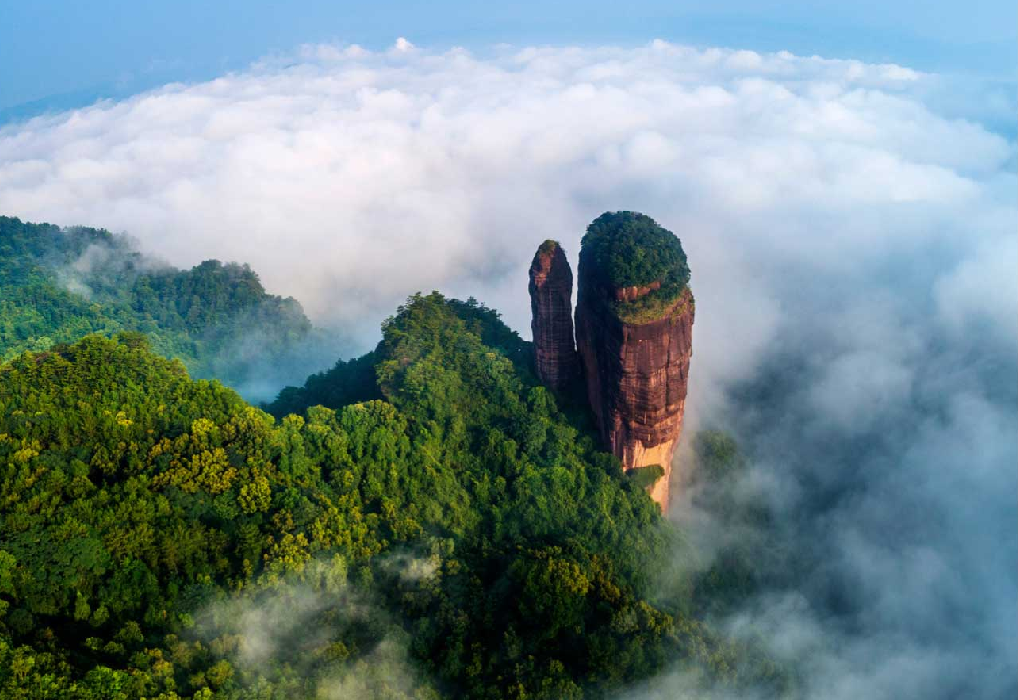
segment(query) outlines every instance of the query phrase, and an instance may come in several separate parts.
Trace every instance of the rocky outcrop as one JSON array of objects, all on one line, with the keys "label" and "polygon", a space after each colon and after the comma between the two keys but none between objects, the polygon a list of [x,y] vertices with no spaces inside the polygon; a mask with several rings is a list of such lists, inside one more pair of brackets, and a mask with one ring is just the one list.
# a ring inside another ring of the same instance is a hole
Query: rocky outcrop
[{"label": "rocky outcrop", "polygon": [[661,294],[661,280],[640,285],[614,286],[592,256],[581,250],[576,318],[576,338],[591,407],[606,447],[620,459],[625,471],[660,464],[665,473],[650,489],[651,495],[667,512],[672,459],[681,433],[692,349],[692,329],[694,318],[694,301],[688,286],[682,284],[674,298],[656,305],[646,304],[639,314],[625,315],[619,310],[651,293]]},{"label": "rocky outcrop", "polygon": [[529,290],[531,299],[533,340],[535,347],[537,372],[542,382],[553,389],[562,390],[577,378],[579,373],[579,361],[574,344],[572,310],[573,275],[563,250],[557,242],[548,240],[543,243],[534,256],[529,273]]},{"label": "rocky outcrop", "polygon": [[580,256],[575,348],[571,310],[572,274],[562,248],[554,241],[545,241],[535,255],[530,270],[532,325],[538,375],[547,386],[562,391],[582,374],[590,406],[605,447],[618,457],[625,472],[657,465],[665,473],[648,487],[650,495],[667,513],[672,461],[681,434],[692,348],[694,300],[688,285],[689,269],[679,239],[646,216],[635,212],[608,212],[594,221],[584,235]]}]

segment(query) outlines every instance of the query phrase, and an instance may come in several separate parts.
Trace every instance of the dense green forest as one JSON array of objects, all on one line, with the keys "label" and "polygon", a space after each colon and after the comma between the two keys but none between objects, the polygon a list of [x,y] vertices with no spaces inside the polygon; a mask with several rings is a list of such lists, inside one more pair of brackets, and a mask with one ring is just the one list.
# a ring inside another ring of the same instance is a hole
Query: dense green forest
[{"label": "dense green forest", "polygon": [[10,359],[27,350],[44,350],[55,343],[72,342],[91,332],[108,336],[124,330],[144,332],[156,353],[182,359],[195,376],[215,377],[233,386],[242,386],[257,378],[258,373],[304,349],[313,329],[297,301],[267,294],[256,275],[248,266],[207,261],[187,271],[157,263],[135,251],[127,238],[104,230],[81,227],[63,229],[54,225],[25,223],[16,218],[0,216],[0,360]]},{"label": "dense green forest", "polygon": [[[0,696],[14,698],[439,698],[603,698],[662,671],[686,672],[700,683],[782,697],[794,689],[793,677],[745,641],[735,642],[709,626],[710,613],[734,603],[755,586],[751,553],[733,547],[705,572],[695,565],[696,553],[637,482],[623,474],[615,458],[599,450],[584,421],[532,378],[525,343],[483,305],[431,295],[411,297],[386,323],[377,349],[287,390],[263,413],[217,382],[191,379],[181,361],[160,358],[166,347],[131,331],[23,353],[0,367]],[[746,509],[725,487],[745,465],[732,439],[706,432],[695,440],[704,504],[725,520],[766,519],[766,509]],[[187,320],[191,310],[164,303],[143,309],[164,334],[160,313]],[[130,298],[161,299],[138,292],[164,278],[147,275]],[[112,323],[83,330],[118,331]],[[166,279],[184,292],[198,287]]]},{"label": "dense green forest", "polygon": [[594,282],[597,287],[616,289],[657,284],[657,288],[636,299],[613,301],[614,312],[623,320],[630,323],[638,323],[655,320],[685,292],[692,304],[692,298],[688,288],[690,273],[686,255],[678,238],[650,217],[641,213],[628,211],[605,212],[590,224],[582,240],[579,262],[579,275]]}]

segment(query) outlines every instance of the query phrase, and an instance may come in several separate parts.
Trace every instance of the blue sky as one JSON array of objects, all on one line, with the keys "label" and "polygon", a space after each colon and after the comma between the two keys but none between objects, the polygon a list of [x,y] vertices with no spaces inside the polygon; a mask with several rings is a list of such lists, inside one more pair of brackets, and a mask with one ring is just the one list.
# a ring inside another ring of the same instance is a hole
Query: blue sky
[{"label": "blue sky", "polygon": [[493,4],[443,0],[431,2],[329,2],[322,0],[288,3],[247,0],[153,2],[48,0],[21,2],[0,0],[0,123],[42,111],[84,105],[101,96],[119,97],[170,81],[203,79],[241,68],[262,55],[316,42],[358,43],[372,49],[388,45],[403,35],[418,45],[435,48],[458,45],[477,50],[496,43],[533,44],[638,44],[657,38],[699,46],[723,46],[768,51],[783,49],[799,54],[900,63],[925,70],[965,73],[1013,82],[1016,62],[1016,4],[1011,0],[973,0],[963,3],[946,0],[884,2],[822,3],[799,0],[721,0],[713,3],[673,2],[620,3],[601,0],[570,0],[554,3],[527,0],[497,7]]}]

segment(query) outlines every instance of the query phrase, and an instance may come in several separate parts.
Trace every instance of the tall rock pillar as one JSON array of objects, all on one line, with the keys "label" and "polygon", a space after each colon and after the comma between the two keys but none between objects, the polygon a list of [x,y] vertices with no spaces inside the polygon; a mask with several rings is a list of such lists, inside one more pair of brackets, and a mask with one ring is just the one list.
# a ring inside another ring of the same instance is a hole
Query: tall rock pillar
[{"label": "tall rock pillar", "polygon": [[590,226],[581,246],[576,324],[577,348],[582,361],[589,401],[605,446],[620,459],[626,471],[658,464],[665,473],[650,488],[650,494],[667,513],[672,459],[681,433],[691,355],[694,300],[688,285],[689,270],[678,239],[646,216],[628,211],[602,215]]},{"label": "tall rock pillar", "polygon": [[529,272],[529,291],[531,299],[533,340],[535,345],[537,373],[542,382],[553,389],[560,390],[569,385],[579,374],[579,360],[574,346],[572,308],[572,296],[573,276],[563,250],[557,242],[548,240],[540,246],[533,259]]}]

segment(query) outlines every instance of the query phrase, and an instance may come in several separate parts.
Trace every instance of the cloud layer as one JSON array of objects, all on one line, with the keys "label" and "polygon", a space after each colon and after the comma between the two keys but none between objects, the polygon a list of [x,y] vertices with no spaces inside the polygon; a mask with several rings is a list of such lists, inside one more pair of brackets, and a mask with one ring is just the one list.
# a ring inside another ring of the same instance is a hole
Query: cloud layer
[{"label": "cloud layer", "polygon": [[[181,266],[212,257],[250,261],[273,292],[296,295],[318,319],[376,321],[409,292],[437,287],[513,300],[533,247],[546,236],[559,237],[573,254],[585,224],[606,208],[642,208],[676,231],[690,250],[698,286],[711,283],[715,265],[751,278],[764,245],[768,258],[825,272],[939,241],[965,249],[987,230],[1003,235],[1013,212],[1013,144],[970,122],[942,118],[922,101],[939,80],[902,67],[720,50],[697,51],[660,42],[638,49],[529,48],[479,58],[459,49],[432,55],[401,39],[388,54],[318,45],[203,84],[170,86],[129,99],[0,129],[0,210],[26,218],[130,230],[150,250]],[[528,325],[519,302],[508,304],[507,314],[518,328]],[[969,290],[974,283],[960,268],[954,284]],[[774,299],[760,298],[763,315]]]},{"label": "cloud layer", "polygon": [[383,54],[352,47],[312,46],[207,83],[168,86],[139,96],[0,129],[0,211],[32,220],[122,228],[140,239],[142,248],[185,266],[210,257],[251,262],[271,292],[298,297],[317,321],[357,330],[365,348],[376,340],[378,323],[407,293],[435,288],[488,301],[527,336],[526,268],[538,242],[557,237],[575,262],[583,227],[605,209],[641,209],[680,236],[689,257],[698,305],[689,422],[734,427],[752,453],[769,497],[782,506],[790,542],[811,566],[792,588],[745,612],[745,620],[772,633],[777,649],[818,648],[810,690],[824,697],[925,698],[955,692],[990,698],[1015,688],[1016,480],[1018,409],[1018,264],[1015,143],[979,121],[1000,97],[902,67],[730,50],[698,50],[657,42],[638,48],[500,48],[485,56],[421,51],[405,40]]}]

